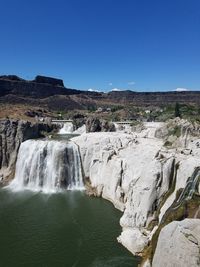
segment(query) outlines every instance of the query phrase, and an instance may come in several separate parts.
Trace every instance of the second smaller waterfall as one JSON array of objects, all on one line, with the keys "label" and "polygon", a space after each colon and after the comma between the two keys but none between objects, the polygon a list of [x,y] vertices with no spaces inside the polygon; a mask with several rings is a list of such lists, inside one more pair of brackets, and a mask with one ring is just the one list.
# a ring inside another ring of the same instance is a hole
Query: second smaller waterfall
[{"label": "second smaller waterfall", "polygon": [[68,122],[64,123],[63,127],[60,129],[59,134],[69,134],[73,133],[74,129],[73,123],[71,122]]},{"label": "second smaller waterfall", "polygon": [[83,183],[81,167],[81,162],[79,153],[78,148],[73,142],[69,142],[34,140],[29,140],[22,143],[20,147],[16,167],[16,172],[14,180],[11,183],[9,187],[14,190],[18,190],[29,189],[33,191],[42,191],[48,193],[55,192],[61,189],[83,189]]}]

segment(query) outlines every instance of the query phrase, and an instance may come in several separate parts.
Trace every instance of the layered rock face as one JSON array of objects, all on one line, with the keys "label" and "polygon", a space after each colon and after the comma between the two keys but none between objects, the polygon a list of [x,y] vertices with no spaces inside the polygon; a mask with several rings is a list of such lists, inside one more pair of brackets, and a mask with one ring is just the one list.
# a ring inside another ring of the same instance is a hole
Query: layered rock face
[{"label": "layered rock face", "polygon": [[42,76],[38,76],[33,80],[25,80],[15,75],[4,75],[0,77],[0,102],[12,104],[21,104],[28,103],[31,105],[36,105],[47,106],[51,109],[59,110],[80,109],[84,110],[90,107],[109,107],[116,104],[124,106],[128,105],[141,106],[159,106],[169,104],[174,104],[177,102],[184,104],[200,104],[200,92],[196,91],[178,92],[143,92],[125,91],[104,93],[102,92],[91,92],[65,88],[62,80],[54,78]]},{"label": "layered rock face", "polygon": [[115,206],[124,212],[120,222],[123,232],[119,239],[130,251],[136,254],[141,252],[148,241],[147,234],[143,235],[141,228],[145,229],[148,218],[153,215],[156,208],[156,204],[159,200],[160,196],[168,190],[170,175],[174,157],[170,154],[160,159],[159,152],[163,144],[162,140],[151,138],[145,138],[152,134],[146,130],[140,136],[133,134],[111,133],[100,133],[88,134],[84,136],[75,138],[74,141],[79,145],[82,159],[85,176],[89,178],[92,188],[96,189],[96,194],[113,202]]},{"label": "layered rock face", "polygon": [[[199,195],[199,173],[198,169],[199,165],[200,150],[198,147],[199,138],[189,134],[185,135],[185,131],[179,136],[174,139],[174,143],[169,147],[165,145],[167,139],[171,134],[169,126],[157,123],[150,123],[145,125],[144,129],[139,133],[126,134],[120,133],[90,133],[72,139],[79,147],[86,181],[90,183],[90,192],[109,200],[119,209],[124,212],[120,222],[122,229],[122,233],[118,238],[119,243],[120,242],[135,255],[143,255],[144,250],[159,232],[161,228],[174,219],[194,216],[198,207],[198,201],[193,203],[193,194]],[[190,204],[193,208],[191,213],[189,209]],[[165,132],[164,136],[161,132]],[[199,214],[195,217],[199,218]]]},{"label": "layered rock face", "polygon": [[52,126],[45,124],[38,123],[32,124],[30,122],[17,120],[0,120],[0,182],[5,184],[8,180],[13,178],[14,174],[16,160],[19,147],[22,142],[29,139],[41,137],[41,132],[43,131],[48,132],[52,130]]},{"label": "layered rock face", "polygon": [[13,95],[14,95],[18,97],[24,97],[36,99],[41,99],[52,96],[59,95],[64,95],[62,96],[69,95],[78,94],[81,92],[77,90],[69,89],[65,88],[62,80],[49,77],[41,76],[36,76],[36,78],[35,79],[31,81],[27,81],[20,78],[14,75],[8,75],[6,76],[0,76],[0,96]]},{"label": "layered rock face", "polygon": [[42,76],[38,75],[38,77],[37,75],[34,81],[37,83],[42,83],[51,84],[51,85],[64,87],[64,84],[62,80],[60,79],[49,77]]}]

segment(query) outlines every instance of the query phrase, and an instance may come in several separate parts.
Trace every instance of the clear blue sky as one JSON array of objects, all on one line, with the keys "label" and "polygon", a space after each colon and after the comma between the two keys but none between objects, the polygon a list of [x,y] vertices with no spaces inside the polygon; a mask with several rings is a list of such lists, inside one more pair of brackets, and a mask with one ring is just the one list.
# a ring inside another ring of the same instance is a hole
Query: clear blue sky
[{"label": "clear blue sky", "polygon": [[172,90],[180,87],[195,90],[200,89],[200,0],[55,0],[0,0],[0,74],[16,74],[27,79],[31,79],[38,74],[62,78],[68,87],[82,89],[99,89],[105,91],[111,90],[112,88],[129,89],[140,91],[153,91]]}]

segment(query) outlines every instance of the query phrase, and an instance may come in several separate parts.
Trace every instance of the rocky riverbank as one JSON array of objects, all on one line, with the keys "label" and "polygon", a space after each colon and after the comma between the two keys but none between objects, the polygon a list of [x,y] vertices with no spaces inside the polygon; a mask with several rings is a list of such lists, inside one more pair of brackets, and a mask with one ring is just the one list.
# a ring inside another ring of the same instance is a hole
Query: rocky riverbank
[{"label": "rocky riverbank", "polygon": [[[183,220],[184,218],[193,221],[193,218],[200,218],[199,209],[199,174],[197,171],[199,164],[200,150],[199,145],[199,127],[182,120],[176,119],[165,124],[161,123],[147,123],[142,131],[129,134],[115,133],[94,133],[86,134],[72,139],[79,146],[85,177],[90,185],[90,193],[97,195],[109,200],[119,209],[124,212],[120,222],[123,231],[117,240],[135,255],[140,255],[144,257],[146,266],[151,266],[154,254],[160,256],[157,250],[162,244],[156,249],[159,234],[164,229],[168,230],[166,227],[170,222]],[[172,249],[179,253],[178,245]],[[180,247],[185,246],[180,238]],[[187,247],[185,247],[185,257],[187,257]],[[152,266],[164,266],[156,263]],[[169,232],[169,242],[171,237]],[[177,265],[167,265],[170,266],[179,266]],[[189,182],[191,186],[187,186]]]}]

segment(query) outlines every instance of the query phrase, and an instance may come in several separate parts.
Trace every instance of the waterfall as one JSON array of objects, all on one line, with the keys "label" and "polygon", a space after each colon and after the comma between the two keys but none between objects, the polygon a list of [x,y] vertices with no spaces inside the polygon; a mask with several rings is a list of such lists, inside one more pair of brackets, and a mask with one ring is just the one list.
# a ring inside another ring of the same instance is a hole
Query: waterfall
[{"label": "waterfall", "polygon": [[78,135],[85,133],[86,133],[86,126],[85,124],[78,128],[79,129],[74,130],[74,126],[72,122],[68,122],[64,123],[63,127],[59,130],[58,134],[62,135],[63,134],[80,134]]},{"label": "waterfall", "polygon": [[74,129],[73,124],[72,122],[68,122],[64,123],[63,127],[60,129],[59,134],[69,134],[73,133]]},{"label": "waterfall", "polygon": [[9,186],[12,190],[18,190],[29,189],[35,191],[42,191],[48,193],[59,191],[59,189],[83,189],[83,183],[81,167],[81,162],[79,153],[77,145],[72,142],[68,142],[35,140],[29,140],[22,143],[19,150],[16,166],[16,173],[14,179]]}]

